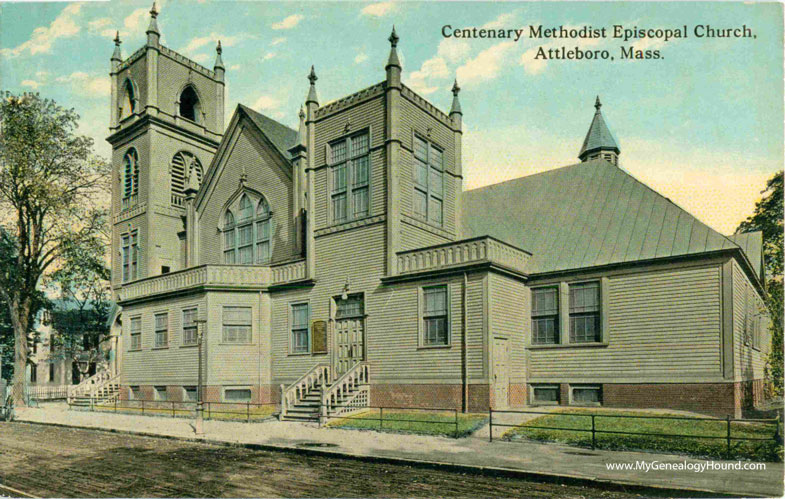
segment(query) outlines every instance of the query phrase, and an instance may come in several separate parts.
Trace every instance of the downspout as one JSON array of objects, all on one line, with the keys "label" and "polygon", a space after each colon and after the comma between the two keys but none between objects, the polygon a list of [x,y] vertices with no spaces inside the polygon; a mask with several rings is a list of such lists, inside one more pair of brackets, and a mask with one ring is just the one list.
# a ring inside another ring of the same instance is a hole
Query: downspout
[{"label": "downspout", "polygon": [[463,398],[463,404],[462,408],[463,412],[468,412],[468,399],[469,395],[468,376],[468,363],[467,340],[467,325],[468,315],[467,311],[468,299],[468,276],[465,271],[463,274],[462,301],[462,326],[461,330],[462,334],[462,370]]},{"label": "downspout", "polygon": [[263,363],[262,346],[262,321],[263,299],[263,293],[260,289],[259,294],[259,307],[258,336],[258,381],[259,399],[259,403],[262,403],[262,388],[261,384],[262,376]]}]

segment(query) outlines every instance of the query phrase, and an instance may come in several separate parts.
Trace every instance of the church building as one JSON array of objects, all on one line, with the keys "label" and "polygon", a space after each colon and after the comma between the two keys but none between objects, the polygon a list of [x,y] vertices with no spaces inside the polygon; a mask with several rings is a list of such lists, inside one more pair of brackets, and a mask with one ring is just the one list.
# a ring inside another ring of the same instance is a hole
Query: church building
[{"label": "church building", "polygon": [[603,118],[599,98],[576,164],[476,189],[463,190],[462,115],[457,81],[450,111],[442,111],[402,83],[395,29],[382,81],[327,104],[319,104],[317,72],[311,67],[296,130],[244,106],[234,109],[225,127],[225,69],[220,41],[212,70],[162,46],[153,6],[146,44],[124,59],[118,36],[111,59],[112,235],[112,286],[120,309],[114,319],[120,396],[124,399],[196,401],[201,348],[204,401],[280,403],[283,419],[312,419],[323,413],[370,406],[455,408],[472,411],[547,404],[669,408],[738,416],[746,403],[760,397],[768,339],[762,296],[764,283],[761,233],[721,235],[621,168],[621,149]]}]

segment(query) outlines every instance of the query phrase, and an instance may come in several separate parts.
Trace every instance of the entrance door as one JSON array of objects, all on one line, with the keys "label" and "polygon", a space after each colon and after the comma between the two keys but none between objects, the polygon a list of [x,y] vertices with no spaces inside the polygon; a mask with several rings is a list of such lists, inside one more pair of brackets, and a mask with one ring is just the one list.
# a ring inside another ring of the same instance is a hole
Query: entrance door
[{"label": "entrance door", "polygon": [[494,390],[495,408],[500,409],[504,409],[508,407],[509,373],[509,357],[508,340],[503,338],[494,338],[493,350],[494,368]]},{"label": "entrance door", "polygon": [[364,327],[365,319],[363,294],[350,296],[346,299],[336,299],[336,314],[335,327],[337,358],[336,372],[339,377],[355,364],[365,359],[364,336]]}]

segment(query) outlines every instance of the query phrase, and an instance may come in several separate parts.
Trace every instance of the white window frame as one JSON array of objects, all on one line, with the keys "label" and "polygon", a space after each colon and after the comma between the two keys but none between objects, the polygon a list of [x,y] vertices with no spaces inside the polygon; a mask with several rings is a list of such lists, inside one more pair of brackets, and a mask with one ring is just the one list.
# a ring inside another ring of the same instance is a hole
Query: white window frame
[{"label": "white window frame", "polygon": [[[529,399],[531,405],[560,405],[561,401],[561,388],[559,384],[553,383],[539,383],[535,384],[530,384],[530,394]],[[557,393],[557,399],[554,401],[538,401],[535,396],[535,389],[555,389]]]},{"label": "white window frame", "polygon": [[[269,203],[264,196],[258,197],[243,193],[235,204],[224,211],[221,228],[222,242],[223,263],[233,265],[265,265],[271,263],[273,252],[273,212]],[[239,206],[243,199],[247,199],[251,207],[251,217],[241,219]],[[250,228],[250,237],[247,243],[241,245],[240,236],[240,230]],[[244,248],[250,248],[250,262],[240,262],[240,251]],[[267,255],[261,255],[261,246],[267,243]],[[232,216],[232,224],[227,223],[227,214]],[[263,236],[265,226],[267,230],[267,237]],[[266,207],[264,211],[260,210],[262,206]],[[226,242],[231,241],[231,245]]]},{"label": "white window frame", "polygon": [[[153,387],[154,399],[157,401],[168,401],[168,391],[166,385],[157,385]],[[163,388],[163,391],[158,389]],[[162,394],[163,392],[163,398]]]},{"label": "white window frame", "polygon": [[[169,347],[169,315],[168,311],[154,312],[153,319],[154,341],[154,349],[164,349]],[[163,328],[159,327],[158,320],[159,317],[165,317],[165,324]],[[163,336],[164,341],[160,341],[159,336]]]},{"label": "white window frame", "polygon": [[[198,322],[186,322],[186,315],[192,313],[194,321],[198,320],[198,306],[189,307],[183,308],[181,314],[182,319],[181,323],[182,327],[181,344],[184,346],[192,346],[198,344]],[[193,340],[188,342],[186,332],[193,333]]]},{"label": "white window frame", "polygon": [[[412,216],[440,228],[445,225],[444,215],[445,205],[445,149],[419,133],[414,132],[412,142],[412,154],[413,160],[412,179],[413,183],[412,200]],[[424,163],[417,155],[417,149],[416,144],[418,140],[424,142],[426,146],[426,157],[424,162],[427,171],[426,180],[426,185],[422,185],[418,180],[418,163]],[[416,208],[415,198],[418,192],[425,195],[425,213],[420,213]],[[431,179],[434,173],[438,173],[440,184],[440,194],[436,193]],[[441,153],[441,165],[435,165],[432,161],[434,149]],[[433,199],[438,201],[440,208],[437,219],[431,208]]]},{"label": "white window frame", "polygon": [[[129,336],[130,340],[129,345],[129,351],[138,351],[142,350],[142,319],[141,315],[139,315],[130,317],[129,322]],[[138,322],[139,327],[135,332],[133,325]],[[138,338],[138,345],[134,345],[135,341],[134,342],[135,338]]]},{"label": "white window frame", "polygon": [[[221,311],[221,320],[222,328],[221,343],[229,345],[246,345],[253,344],[253,325],[254,321],[253,312],[253,307],[241,305],[223,305]],[[225,318],[226,309],[239,309],[248,310],[250,313],[250,317],[247,323],[238,321],[227,323]],[[248,332],[247,341],[240,341],[239,336],[237,340],[231,340],[227,335],[226,326],[233,327],[248,327]]]},{"label": "white window frame", "polygon": [[[568,342],[571,344],[580,344],[601,343],[603,338],[602,303],[602,284],[600,280],[591,280],[587,281],[568,282],[568,312],[569,316],[568,333]],[[573,290],[579,287],[586,287],[590,285],[596,286],[597,298],[596,310],[592,311],[574,311],[573,296]],[[594,339],[588,340],[584,339],[580,340],[575,340],[575,334],[573,330],[573,317],[585,317],[590,315],[596,317],[596,335]]]},{"label": "white window frame", "polygon": [[[310,301],[298,301],[289,303],[289,351],[290,355],[307,355],[311,354],[312,350],[311,317]],[[306,315],[305,327],[304,329],[300,323],[295,330],[294,315],[295,307],[299,307],[305,305],[307,314]],[[306,331],[306,350],[295,350],[295,331],[302,331]]]},{"label": "white window frame", "polygon": [[[419,348],[450,348],[452,345],[452,333],[451,329],[452,325],[451,314],[451,287],[449,283],[445,282],[438,282],[420,286],[418,289],[418,313],[419,335],[418,344]],[[427,329],[425,321],[429,318],[437,318],[442,316],[442,314],[433,314],[426,316],[426,290],[435,288],[444,288],[446,294],[445,313],[444,313],[446,332],[446,343],[430,343],[426,342]]]},{"label": "white window frame", "polygon": [[[569,405],[582,406],[603,406],[603,392],[601,384],[569,384]],[[574,398],[574,389],[593,389],[598,391],[599,395],[599,402],[576,402]]]},{"label": "white window frame", "polygon": [[[533,287],[530,291],[531,301],[530,307],[531,317],[531,338],[530,343],[533,345],[555,345],[560,344],[561,331],[560,308],[561,303],[560,296],[560,288],[557,282],[556,284]],[[555,291],[556,299],[556,314],[546,314],[536,312],[534,308],[535,304],[535,295],[537,291],[545,290],[547,289]],[[549,318],[554,317],[554,342],[542,342],[536,340],[534,325],[535,321],[541,318]]]},{"label": "white window frame", "polygon": [[121,235],[121,257],[122,283],[133,281],[138,278],[139,270],[139,242],[138,229],[134,229],[122,234]]},{"label": "white window frame", "polygon": [[[327,153],[330,176],[329,215],[332,224],[340,224],[369,217],[371,213],[371,178],[372,174],[371,155],[371,128],[365,128],[332,141],[327,145]],[[367,161],[366,177],[364,181],[357,180],[357,166],[363,158]],[[353,154],[354,142],[362,137],[367,137],[367,146],[363,152]],[[334,150],[335,146],[342,143],[345,145],[346,151],[344,158],[340,161],[334,161]],[[336,217],[335,200],[342,195],[344,199],[344,217],[340,218]],[[344,168],[345,183],[343,187],[337,189],[336,184],[337,171],[340,166]],[[357,210],[357,204],[362,192],[366,193],[364,210]]]}]

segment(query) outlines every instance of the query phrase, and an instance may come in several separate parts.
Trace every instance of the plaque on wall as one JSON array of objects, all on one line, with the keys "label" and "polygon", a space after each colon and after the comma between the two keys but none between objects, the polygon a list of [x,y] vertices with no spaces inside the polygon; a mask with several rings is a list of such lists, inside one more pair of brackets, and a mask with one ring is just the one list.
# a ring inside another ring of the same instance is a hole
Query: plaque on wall
[{"label": "plaque on wall", "polygon": [[312,349],[313,353],[327,353],[327,322],[324,320],[315,320],[311,322],[312,345]]}]

